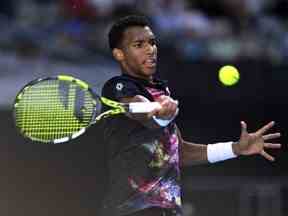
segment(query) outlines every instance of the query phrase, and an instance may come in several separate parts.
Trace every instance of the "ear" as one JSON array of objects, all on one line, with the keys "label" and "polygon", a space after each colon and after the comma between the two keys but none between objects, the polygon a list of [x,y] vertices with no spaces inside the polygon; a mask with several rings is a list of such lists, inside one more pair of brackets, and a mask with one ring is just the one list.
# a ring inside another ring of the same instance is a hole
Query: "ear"
[{"label": "ear", "polygon": [[117,48],[114,48],[112,52],[112,53],[114,57],[117,61],[122,61],[124,58],[124,54],[122,50]]}]

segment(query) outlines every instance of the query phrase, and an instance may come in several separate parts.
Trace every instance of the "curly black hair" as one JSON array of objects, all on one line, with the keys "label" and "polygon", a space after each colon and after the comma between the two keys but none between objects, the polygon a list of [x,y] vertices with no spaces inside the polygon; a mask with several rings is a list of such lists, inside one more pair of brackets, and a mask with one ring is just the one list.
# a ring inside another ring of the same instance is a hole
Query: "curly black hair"
[{"label": "curly black hair", "polygon": [[150,26],[150,24],[146,17],[145,17],[141,15],[130,15],[120,19],[116,22],[113,25],[110,30],[108,35],[109,41],[109,46],[112,51],[115,48],[119,48],[119,46],[123,38],[123,34],[127,28],[135,26],[142,26],[140,27]]}]

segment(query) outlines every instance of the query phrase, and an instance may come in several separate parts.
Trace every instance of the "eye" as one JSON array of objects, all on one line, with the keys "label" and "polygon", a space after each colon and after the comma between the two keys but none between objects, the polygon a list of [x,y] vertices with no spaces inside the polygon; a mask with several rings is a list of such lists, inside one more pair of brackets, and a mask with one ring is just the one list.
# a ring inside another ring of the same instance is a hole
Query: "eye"
[{"label": "eye", "polygon": [[156,39],[151,39],[149,42],[152,46],[157,45],[157,43]]},{"label": "eye", "polygon": [[137,42],[136,44],[135,42],[133,46],[136,48],[141,48],[142,47],[142,43],[141,42]]}]

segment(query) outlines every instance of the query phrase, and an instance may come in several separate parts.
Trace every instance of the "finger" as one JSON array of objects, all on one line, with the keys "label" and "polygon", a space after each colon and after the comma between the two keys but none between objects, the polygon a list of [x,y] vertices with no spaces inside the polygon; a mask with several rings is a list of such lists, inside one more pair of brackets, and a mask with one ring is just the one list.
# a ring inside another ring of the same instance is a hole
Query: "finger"
[{"label": "finger", "polygon": [[149,118],[153,118],[151,117],[157,115],[161,108],[155,108],[155,109],[148,113],[147,116]]},{"label": "finger", "polygon": [[271,122],[267,124],[261,128],[256,132],[256,135],[259,136],[263,134],[272,127],[273,127],[275,123],[276,122],[272,121]]},{"label": "finger", "polygon": [[169,102],[164,102],[162,103],[162,107],[156,114],[156,116],[164,119],[170,118],[170,113],[169,108],[170,110],[169,106],[171,106],[167,103]]},{"label": "finger", "polygon": [[177,108],[177,104],[176,101],[172,100],[174,99],[170,99],[164,104],[164,108],[162,113],[160,114],[164,115],[169,118],[173,116],[174,116],[175,113]]},{"label": "finger", "polygon": [[241,126],[241,135],[245,135],[243,134],[247,133],[247,124],[243,121],[240,122]]},{"label": "finger", "polygon": [[279,143],[264,143],[264,147],[267,148],[276,149],[281,148],[281,144]]},{"label": "finger", "polygon": [[274,134],[270,134],[264,135],[262,136],[263,140],[266,140],[273,139],[281,137],[281,133],[272,133]]},{"label": "finger", "polygon": [[179,104],[178,100],[173,100],[172,114],[173,117],[176,113],[178,109],[178,104]]},{"label": "finger", "polygon": [[171,107],[171,103],[170,105],[169,100],[164,100],[166,101],[163,101],[162,105],[162,109],[160,110],[159,115],[163,116],[167,116],[169,114]]},{"label": "finger", "polygon": [[162,100],[160,103],[161,107],[164,108],[166,107],[169,101],[168,99],[164,99],[166,100]]},{"label": "finger", "polygon": [[166,112],[165,114],[166,118],[170,119],[171,118],[175,115],[176,109],[175,110],[174,106],[169,106],[169,107]]},{"label": "finger", "polygon": [[178,106],[178,101],[174,100],[172,100],[171,103],[171,111],[173,115],[175,113]]},{"label": "finger", "polygon": [[174,100],[175,103],[178,108],[179,102],[178,100]]},{"label": "finger", "polygon": [[266,159],[272,162],[276,159],[269,154],[264,151],[263,150],[260,154]]},{"label": "finger", "polygon": [[169,112],[174,109],[175,104],[174,104],[172,100],[169,100],[167,104],[167,111]]}]

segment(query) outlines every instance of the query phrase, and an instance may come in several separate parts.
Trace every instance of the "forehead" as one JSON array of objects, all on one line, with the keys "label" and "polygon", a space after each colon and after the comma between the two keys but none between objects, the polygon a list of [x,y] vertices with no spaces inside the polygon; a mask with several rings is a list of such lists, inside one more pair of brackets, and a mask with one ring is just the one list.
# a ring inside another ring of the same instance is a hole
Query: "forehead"
[{"label": "forehead", "polygon": [[123,42],[131,42],[139,40],[146,40],[152,38],[154,38],[154,35],[151,29],[147,26],[143,27],[139,26],[132,26],[134,27],[130,27],[125,30],[123,36]]}]

